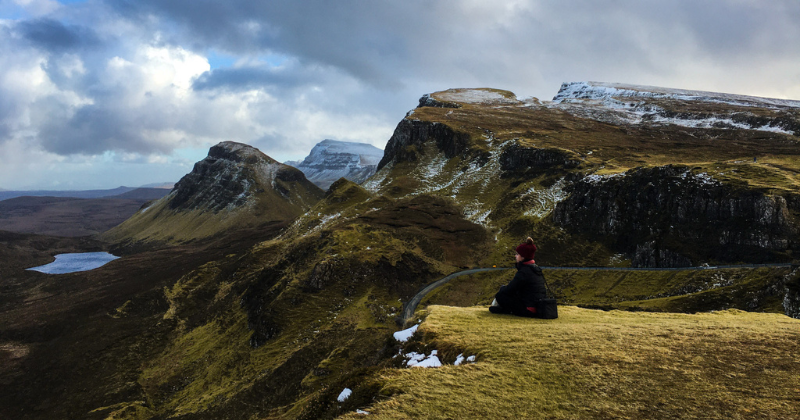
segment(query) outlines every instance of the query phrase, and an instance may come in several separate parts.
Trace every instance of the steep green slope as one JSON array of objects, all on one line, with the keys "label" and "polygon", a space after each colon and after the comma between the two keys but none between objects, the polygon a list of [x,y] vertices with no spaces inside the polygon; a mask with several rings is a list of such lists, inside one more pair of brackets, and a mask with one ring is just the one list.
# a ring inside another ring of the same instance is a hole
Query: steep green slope
[{"label": "steep green slope", "polygon": [[[184,276],[164,292],[169,305],[161,321],[168,329],[169,343],[160,354],[144,363],[137,382],[144,398],[130,401],[119,401],[98,408],[97,414],[111,418],[216,418],[243,417],[327,418],[343,411],[335,399],[343,387],[355,387],[371,375],[391,356],[390,338],[403,303],[425,284],[461,265],[474,265],[489,248],[489,239],[483,228],[465,220],[449,200],[423,196],[399,200],[376,197],[350,181],[341,180],[333,185],[327,196],[277,238],[262,242],[243,254],[235,254],[208,263]],[[361,391],[363,398],[371,399],[375,392]],[[124,306],[117,311],[124,317]]]}]

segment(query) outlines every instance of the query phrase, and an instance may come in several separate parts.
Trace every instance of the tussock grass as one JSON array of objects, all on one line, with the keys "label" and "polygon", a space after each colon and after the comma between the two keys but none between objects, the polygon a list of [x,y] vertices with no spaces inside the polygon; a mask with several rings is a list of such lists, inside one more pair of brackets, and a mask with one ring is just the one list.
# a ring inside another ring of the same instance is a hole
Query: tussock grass
[{"label": "tussock grass", "polygon": [[[684,418],[689,419],[800,418],[800,359],[797,354],[797,344],[800,339],[800,321],[779,314],[757,314],[734,310],[698,314],[607,312],[566,306],[560,308],[560,319],[548,321],[490,314],[485,307],[462,308],[430,305],[427,317],[420,328],[424,340],[439,348],[464,350],[479,355],[475,365],[447,366],[436,369],[389,369],[382,371],[383,394],[391,397],[363,409],[370,411],[370,419],[449,418],[553,418],[574,419],[597,418]],[[343,418],[361,418],[353,413]]]}]

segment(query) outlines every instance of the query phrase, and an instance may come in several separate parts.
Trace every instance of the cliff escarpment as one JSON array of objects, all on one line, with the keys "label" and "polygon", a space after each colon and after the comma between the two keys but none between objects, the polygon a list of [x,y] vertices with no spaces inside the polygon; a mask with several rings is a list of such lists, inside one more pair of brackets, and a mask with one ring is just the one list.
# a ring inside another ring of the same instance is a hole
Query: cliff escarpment
[{"label": "cliff escarpment", "polygon": [[557,205],[552,219],[564,228],[606,243],[613,248],[630,256],[635,267],[674,267],[698,265],[703,262],[740,263],[788,262],[797,243],[798,228],[790,214],[786,199],[779,195],[769,195],[757,190],[739,188],[716,181],[704,173],[695,173],[686,166],[669,165],[655,168],[637,168],[618,175],[606,176],[588,176],[573,185],[569,196]]},{"label": "cliff escarpment", "polygon": [[469,133],[459,132],[443,124],[418,120],[404,119],[399,123],[387,144],[384,155],[377,167],[378,171],[389,163],[408,162],[416,162],[424,152],[423,145],[429,141],[434,143],[439,151],[443,152],[445,157],[449,159],[464,153],[469,149],[470,137]]}]

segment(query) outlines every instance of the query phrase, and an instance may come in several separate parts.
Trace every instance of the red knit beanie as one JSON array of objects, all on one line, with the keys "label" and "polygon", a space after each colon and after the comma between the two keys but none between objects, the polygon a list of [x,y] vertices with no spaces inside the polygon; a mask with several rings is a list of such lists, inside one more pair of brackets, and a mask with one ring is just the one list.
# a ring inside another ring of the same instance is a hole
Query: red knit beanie
[{"label": "red knit beanie", "polygon": [[515,251],[522,257],[524,261],[533,260],[537,249],[536,245],[533,242],[532,238],[528,237],[525,242],[516,247]]}]

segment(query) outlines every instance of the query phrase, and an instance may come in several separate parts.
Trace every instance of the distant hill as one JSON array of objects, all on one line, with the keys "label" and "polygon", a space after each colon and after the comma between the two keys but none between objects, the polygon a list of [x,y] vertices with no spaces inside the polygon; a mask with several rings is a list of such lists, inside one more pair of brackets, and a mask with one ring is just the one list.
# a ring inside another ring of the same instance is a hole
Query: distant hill
[{"label": "distant hill", "polygon": [[[149,187],[135,188],[122,186],[113,189],[101,190],[74,190],[70,191],[54,190],[4,190],[0,189],[0,201],[23,196],[50,197],[92,198],[110,197],[117,196],[140,189],[149,190],[163,190],[168,184],[164,183],[162,184],[156,184],[160,187]],[[158,198],[156,192],[152,192],[153,198]]]},{"label": "distant hill", "polygon": [[302,214],[322,197],[324,192],[306,179],[302,172],[297,169],[278,162],[250,146],[233,142],[223,142],[210,148],[208,156],[196,164],[191,172],[182,178],[168,195],[138,212],[122,224],[103,235],[106,240],[125,243],[149,242],[177,243],[270,223],[281,223],[292,219]]},{"label": "distant hill", "polygon": [[374,174],[378,163],[383,156],[383,150],[369,144],[353,142],[336,141],[326,139],[316,145],[303,161],[290,161],[284,162],[301,170],[311,182],[323,189],[328,189],[332,183],[341,178],[345,178],[356,183],[361,183]]},{"label": "distant hill", "polygon": [[158,197],[155,191],[143,191],[136,190],[125,193],[129,197],[87,199],[64,197],[35,197],[25,196],[0,201],[0,230],[13,232],[68,237],[89,236],[101,233],[121,223],[140,209],[142,205]]},{"label": "distant hill", "polygon": [[145,200],[154,200],[159,199],[169,194],[170,190],[165,188],[139,188],[117,195],[109,197],[110,198],[126,199]]}]

